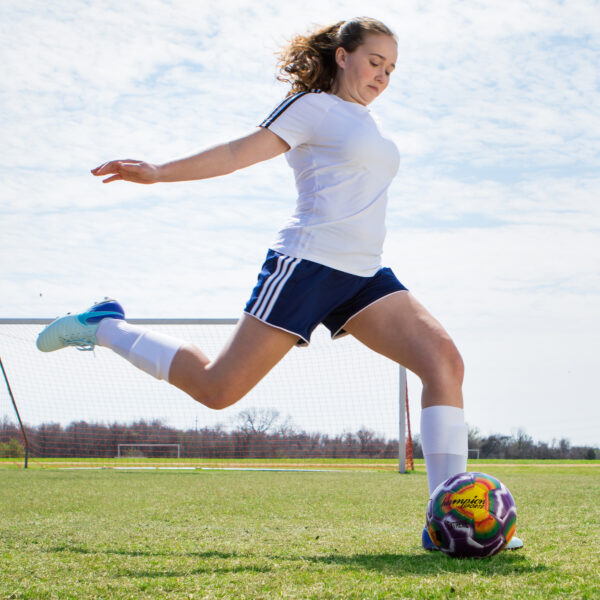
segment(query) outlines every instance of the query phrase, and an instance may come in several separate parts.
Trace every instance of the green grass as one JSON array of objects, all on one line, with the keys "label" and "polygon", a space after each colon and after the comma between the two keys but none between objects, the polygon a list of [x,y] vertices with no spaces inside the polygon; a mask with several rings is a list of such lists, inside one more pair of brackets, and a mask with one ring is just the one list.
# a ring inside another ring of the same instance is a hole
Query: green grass
[{"label": "green grass", "polygon": [[[29,457],[29,469],[46,468],[115,467],[138,466],[175,466],[218,467],[263,467],[316,468],[371,470],[384,470],[397,471],[398,459],[338,458],[259,458],[246,459],[226,458],[94,458],[71,457],[63,458],[45,458]],[[600,468],[600,460],[536,459],[469,459],[470,470],[475,470],[481,464],[481,470],[485,471],[485,467],[492,468],[509,466],[518,467],[524,466],[545,468],[560,465],[567,465],[571,467],[594,466]],[[0,469],[23,468],[24,458],[0,458]],[[425,470],[424,459],[414,459],[416,471]]]},{"label": "green grass", "polygon": [[527,544],[522,551],[505,552],[486,560],[456,560],[437,553],[427,553],[420,549],[420,535],[424,520],[426,481],[422,468],[407,477],[391,472],[308,473],[216,471],[63,471],[52,469],[0,469],[0,599],[171,598],[482,598],[597,598],[600,580],[598,484],[600,471],[591,465],[574,469],[561,463],[542,470],[525,464],[521,468],[497,466],[491,471],[509,486],[519,507],[518,533]]},{"label": "green grass", "polygon": [[[303,466],[307,468],[312,468],[316,465],[325,465],[330,468],[349,465],[361,465],[370,466],[375,470],[381,467],[388,467],[392,470],[397,469],[398,459],[340,458],[257,458],[246,459],[232,458],[128,458],[85,458],[77,457],[55,458],[45,458],[29,457],[29,467],[34,468],[66,467],[73,466],[108,466],[146,465],[150,466],[161,464],[176,466],[181,465],[220,466],[263,465],[267,467],[275,465],[290,466]],[[24,458],[0,458],[0,468],[14,467],[23,468]],[[414,462],[425,464],[422,459],[418,459]]]}]

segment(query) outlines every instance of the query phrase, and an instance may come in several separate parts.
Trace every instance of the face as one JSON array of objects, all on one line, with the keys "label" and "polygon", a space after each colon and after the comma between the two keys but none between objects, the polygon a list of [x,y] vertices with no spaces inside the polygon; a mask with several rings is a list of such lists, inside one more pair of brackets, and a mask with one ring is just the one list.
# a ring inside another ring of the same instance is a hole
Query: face
[{"label": "face", "polygon": [[397,44],[393,37],[387,35],[370,33],[364,36],[363,44],[351,53],[340,47],[336,51],[336,60],[338,68],[333,92],[344,100],[358,103],[366,106],[381,94],[386,88],[388,84],[397,59]]}]

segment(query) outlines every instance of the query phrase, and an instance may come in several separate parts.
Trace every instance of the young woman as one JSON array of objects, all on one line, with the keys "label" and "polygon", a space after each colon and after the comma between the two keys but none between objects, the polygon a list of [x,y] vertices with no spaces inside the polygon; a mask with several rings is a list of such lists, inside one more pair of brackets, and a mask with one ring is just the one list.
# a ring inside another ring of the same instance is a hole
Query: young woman
[{"label": "young woman", "polygon": [[[298,36],[281,52],[281,79],[292,84],[287,98],[250,135],[159,166],[136,160],[114,160],[91,170],[106,183],[121,180],[146,184],[202,179],[224,175],[284,153],[295,174],[298,191],[297,209],[270,247],[255,287],[233,335],[216,359],[211,361],[197,347],[126,323],[121,305],[109,299],[80,314],[57,319],[40,334],[37,345],[45,353],[70,345],[88,349],[97,344],[111,348],[137,367],[180,388],[200,403],[217,410],[236,403],[272,369],[295,344],[309,343],[311,333],[320,322],[330,329],[333,338],[349,333],[373,350],[414,371],[423,382],[421,432],[430,492],[449,476],[466,471],[467,437],[462,398],[463,362],[449,335],[388,268],[381,267],[387,190],[399,166],[399,154],[393,142],[382,135],[367,106],[387,89],[397,58],[397,41],[391,29],[371,18],[359,18],[325,27],[314,33]],[[435,548],[424,529],[423,546],[428,549]]]}]

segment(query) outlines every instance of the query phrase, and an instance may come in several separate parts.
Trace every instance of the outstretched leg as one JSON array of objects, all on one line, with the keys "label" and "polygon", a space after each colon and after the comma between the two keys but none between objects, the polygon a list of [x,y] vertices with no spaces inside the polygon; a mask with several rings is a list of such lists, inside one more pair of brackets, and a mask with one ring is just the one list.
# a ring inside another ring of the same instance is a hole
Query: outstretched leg
[{"label": "outstretched leg", "polygon": [[196,347],[169,336],[124,321],[124,311],[117,301],[106,299],[80,314],[59,318],[46,327],[38,336],[37,345],[41,351],[50,352],[69,346],[75,346],[81,350],[91,350],[96,344],[108,347],[142,370],[159,379],[165,379],[188,394],[199,402],[213,409],[221,409],[236,403],[269,372],[298,341],[298,336],[266,324],[244,313],[231,337],[215,360],[211,361]]},{"label": "outstretched leg", "polygon": [[287,353],[298,342],[298,337],[290,333],[268,325],[244,313],[233,334],[216,359],[211,362],[197,347],[190,345],[183,346],[174,357],[169,374],[169,382],[186,392],[199,402],[213,409],[221,409],[235,403],[250,391]]},{"label": "outstretched leg", "polygon": [[115,319],[106,319],[99,326],[97,336],[99,344],[111,348],[136,366],[156,377],[166,380],[209,408],[222,409],[235,403],[253,388],[285,355],[297,343],[298,337],[290,333],[270,326],[244,313],[232,335],[216,359],[212,361],[196,346]]}]

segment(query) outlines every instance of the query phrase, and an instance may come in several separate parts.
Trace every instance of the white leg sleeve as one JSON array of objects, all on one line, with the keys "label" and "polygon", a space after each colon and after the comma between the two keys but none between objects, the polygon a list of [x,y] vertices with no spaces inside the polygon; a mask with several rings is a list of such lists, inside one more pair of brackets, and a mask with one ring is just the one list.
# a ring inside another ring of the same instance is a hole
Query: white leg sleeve
[{"label": "white leg sleeve", "polygon": [[438,485],[453,475],[466,471],[468,448],[468,430],[464,420],[464,409],[442,405],[426,407],[421,414],[421,441],[426,464],[430,495]]},{"label": "white leg sleeve", "polygon": [[99,344],[111,349],[140,369],[158,379],[168,380],[169,371],[173,359],[183,342],[174,338],[137,326],[128,323],[122,320],[106,318],[102,320],[98,328],[96,335]]}]

